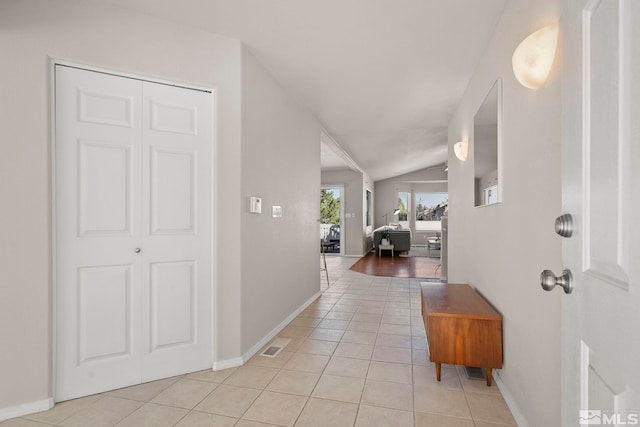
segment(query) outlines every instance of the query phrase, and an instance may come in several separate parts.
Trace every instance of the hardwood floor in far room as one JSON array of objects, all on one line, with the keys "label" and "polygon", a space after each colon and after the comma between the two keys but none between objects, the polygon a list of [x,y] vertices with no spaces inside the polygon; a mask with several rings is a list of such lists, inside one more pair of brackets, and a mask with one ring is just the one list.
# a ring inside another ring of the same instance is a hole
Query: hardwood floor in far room
[{"label": "hardwood floor in far room", "polygon": [[376,254],[372,252],[363,257],[352,266],[350,270],[373,276],[380,276],[406,278],[440,278],[440,272],[441,262],[439,258],[417,257],[407,257],[384,255],[380,257]]}]

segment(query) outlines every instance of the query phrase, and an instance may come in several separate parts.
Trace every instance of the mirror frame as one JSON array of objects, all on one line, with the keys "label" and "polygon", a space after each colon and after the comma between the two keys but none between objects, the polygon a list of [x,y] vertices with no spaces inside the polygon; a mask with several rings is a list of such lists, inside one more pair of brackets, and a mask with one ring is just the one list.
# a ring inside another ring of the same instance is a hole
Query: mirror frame
[{"label": "mirror frame", "polygon": [[[502,78],[498,77],[491,86],[483,98],[474,115],[473,151],[473,199],[473,206],[478,208],[496,205],[502,203],[504,199],[503,186],[503,83]],[[496,119],[497,168],[497,181],[498,197],[496,202],[489,204],[482,204],[476,205],[477,193],[478,189],[475,182],[476,178],[475,174],[476,166],[476,148],[475,119],[476,115],[487,99],[494,87],[496,88]]]}]

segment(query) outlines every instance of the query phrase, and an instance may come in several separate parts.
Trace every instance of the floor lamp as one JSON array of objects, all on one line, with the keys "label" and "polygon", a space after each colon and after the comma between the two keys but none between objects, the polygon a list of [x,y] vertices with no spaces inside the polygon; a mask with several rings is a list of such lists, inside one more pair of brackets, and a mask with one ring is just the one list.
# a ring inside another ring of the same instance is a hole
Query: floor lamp
[{"label": "floor lamp", "polygon": [[385,219],[385,222],[388,227],[388,216],[389,214],[398,215],[398,214],[400,211],[400,209],[397,209],[397,208],[393,210],[388,212],[384,215]]}]

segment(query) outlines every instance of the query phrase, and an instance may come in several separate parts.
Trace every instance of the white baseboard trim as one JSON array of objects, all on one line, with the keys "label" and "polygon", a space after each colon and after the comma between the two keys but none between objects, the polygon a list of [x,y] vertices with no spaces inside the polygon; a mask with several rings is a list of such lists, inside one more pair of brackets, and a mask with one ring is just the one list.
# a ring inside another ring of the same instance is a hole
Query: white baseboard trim
[{"label": "white baseboard trim", "polygon": [[215,371],[227,369],[235,367],[240,366],[243,364],[242,357],[237,357],[235,358],[227,359],[219,361],[214,362],[213,365],[212,369]]},{"label": "white baseboard trim", "polygon": [[258,342],[240,357],[237,357],[213,362],[213,370],[216,371],[240,366],[247,362],[252,357],[270,341],[285,327],[304,310],[320,296],[323,292],[319,291],[309,299],[273,329]]},{"label": "white baseboard trim", "polygon": [[286,318],[266,335],[246,352],[242,356],[242,365],[251,358],[270,341],[285,327],[304,310],[320,296],[323,292],[319,291],[317,293],[304,303],[296,310]]},{"label": "white baseboard trim", "polygon": [[[320,296],[323,292],[319,291],[309,299],[273,329],[258,342],[240,357],[226,359],[214,362],[212,367],[214,371],[226,369],[241,366],[252,357],[294,319]],[[53,397],[43,400],[6,408],[0,408],[0,422],[9,419],[18,417],[51,409],[54,405]]]},{"label": "white baseboard trim", "polygon": [[52,397],[47,399],[28,403],[6,408],[0,408],[0,422],[5,420],[35,413],[48,410],[54,406],[54,401]]},{"label": "white baseboard trim", "polygon": [[520,409],[508,388],[501,379],[498,371],[494,370],[492,376],[502,395],[514,418],[518,427],[529,427],[529,424],[526,419],[523,415]]}]

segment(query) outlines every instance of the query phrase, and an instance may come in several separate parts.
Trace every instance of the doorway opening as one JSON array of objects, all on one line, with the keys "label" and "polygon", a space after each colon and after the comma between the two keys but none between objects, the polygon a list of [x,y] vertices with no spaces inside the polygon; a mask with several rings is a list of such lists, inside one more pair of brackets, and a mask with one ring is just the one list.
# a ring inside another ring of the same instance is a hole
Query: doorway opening
[{"label": "doorway opening", "polygon": [[342,202],[342,198],[343,188],[338,186],[327,186],[321,188],[320,199],[320,237],[323,253],[340,255],[344,252],[342,243],[343,237],[342,222],[344,206]]}]

